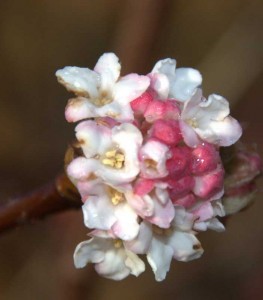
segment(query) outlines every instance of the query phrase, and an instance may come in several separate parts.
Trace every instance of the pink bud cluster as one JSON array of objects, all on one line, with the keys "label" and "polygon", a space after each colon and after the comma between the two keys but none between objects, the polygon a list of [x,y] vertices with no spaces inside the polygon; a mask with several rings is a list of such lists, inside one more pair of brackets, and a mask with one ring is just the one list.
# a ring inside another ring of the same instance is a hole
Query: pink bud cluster
[{"label": "pink bud cluster", "polygon": [[79,244],[74,252],[74,260],[76,268],[81,268],[93,262],[98,273],[105,277],[120,281],[130,274],[138,276],[145,270],[145,265],[139,255],[145,255],[155,275],[157,282],[163,280],[168,272],[172,258],[181,261],[188,261],[202,256],[203,250],[196,236],[198,232],[210,229],[223,232],[224,227],[218,218],[226,214],[221,200],[224,193],[224,170],[218,148],[232,145],[240,138],[242,131],[238,122],[229,115],[229,104],[225,98],[214,94],[205,99],[200,88],[202,81],[199,71],[189,68],[176,68],[176,60],[166,59],[159,61],[148,75],[131,74],[121,77],[119,59],[112,53],[106,53],[99,59],[93,71],[87,68],[67,67],[56,72],[59,81],[70,91],[74,92],[76,97],[70,100],[66,108],[66,117],[69,122],[81,121],[76,128],[76,137],[82,153],[67,166],[67,174],[79,191],[83,202],[84,225],[93,230],[89,233],[90,239]]}]

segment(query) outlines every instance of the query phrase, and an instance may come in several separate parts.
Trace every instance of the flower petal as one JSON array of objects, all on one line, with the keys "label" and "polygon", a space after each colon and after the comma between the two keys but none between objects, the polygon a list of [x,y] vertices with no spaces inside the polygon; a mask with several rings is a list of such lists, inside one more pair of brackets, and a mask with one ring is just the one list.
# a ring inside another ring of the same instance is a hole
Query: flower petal
[{"label": "flower petal", "polygon": [[113,94],[113,99],[117,102],[123,105],[127,105],[130,102],[143,94],[146,90],[150,84],[150,79],[146,76],[141,76],[137,74],[130,74],[123,77],[118,81],[114,87]]},{"label": "flower petal", "polygon": [[134,211],[128,204],[126,201],[125,203],[121,203],[115,206],[114,210],[114,214],[116,218],[116,221],[112,228],[113,233],[118,237],[123,240],[131,240],[135,238],[138,234],[139,230],[139,224],[137,220],[137,215]]},{"label": "flower petal", "polygon": [[75,183],[75,181],[78,181],[87,180],[90,175],[97,170],[97,169],[99,165],[97,160],[93,159],[88,159],[84,157],[79,157],[75,159],[68,165],[67,169],[67,173],[71,180]]},{"label": "flower petal", "polygon": [[164,74],[169,78],[173,78],[175,75],[176,61],[175,59],[165,58],[167,59],[160,60],[157,62],[151,72],[152,73],[160,73]]},{"label": "flower petal", "polygon": [[167,169],[166,168],[166,160],[171,157],[170,156],[169,148],[164,144],[160,142],[153,140],[149,140],[140,150],[141,165],[141,169],[142,177],[147,178],[160,178],[165,177],[168,173]]},{"label": "flower petal", "polygon": [[149,74],[149,77],[151,81],[150,87],[157,93],[159,99],[164,100],[168,98],[169,92],[169,88],[170,86],[168,78],[166,75],[159,73],[155,73],[153,74]]},{"label": "flower petal", "polygon": [[166,275],[170,268],[170,264],[173,256],[173,249],[169,246],[165,245],[162,241],[156,238],[153,238],[152,241],[150,248],[147,255],[147,259],[152,268],[153,272],[154,272],[156,281],[161,281],[165,279]]},{"label": "flower petal", "polygon": [[198,86],[200,86],[202,82],[202,77],[199,71],[196,70],[191,68],[179,68],[175,70],[175,79],[170,82],[170,94],[169,92],[170,97],[171,97],[183,102],[191,98],[191,97],[195,92]]},{"label": "flower petal", "polygon": [[76,268],[82,268],[86,266],[89,262],[95,263],[99,263],[103,261],[105,256],[105,251],[109,246],[109,241],[104,239],[94,238],[91,239],[80,243],[76,248],[74,254],[74,263]]},{"label": "flower petal", "polygon": [[84,121],[79,124],[76,128],[75,130],[76,132],[76,136],[84,153],[86,157],[86,158],[90,158],[98,154],[100,155],[105,153],[105,152],[111,145],[111,131],[109,127],[103,126],[99,124],[94,121],[88,120],[89,121]]},{"label": "flower petal", "polygon": [[87,227],[92,229],[109,230],[110,230],[113,225],[116,221],[117,219],[115,215],[115,208],[106,194],[103,195],[99,197],[97,196],[92,196],[88,197],[88,200],[83,204],[82,209],[84,217],[84,222]]},{"label": "flower petal", "polygon": [[169,245],[173,248],[173,257],[178,260],[181,261],[188,261],[199,258],[203,253],[203,250],[200,243],[195,236],[191,233],[176,231],[175,230],[171,236],[170,236],[168,241]]},{"label": "flower petal", "polygon": [[57,71],[56,74],[57,77],[59,82],[66,87],[68,91],[73,92],[78,95],[86,96],[87,97],[97,97],[98,95],[99,80],[99,76],[93,71],[87,68],[71,67],[66,67],[62,69]]},{"label": "flower petal", "polygon": [[111,242],[111,247],[109,247],[105,253],[105,256],[103,261],[95,265],[95,268],[98,273],[104,277],[107,278],[115,280],[121,280],[127,277],[130,273],[130,268],[127,267],[125,263],[126,259],[127,258],[125,249],[123,247],[117,248]]},{"label": "flower petal", "polygon": [[133,240],[124,242],[125,248],[126,248],[133,252],[137,254],[146,254],[149,248],[152,238],[152,234],[151,225],[146,222],[141,222],[139,232],[137,237]]},{"label": "flower petal", "polygon": [[127,257],[125,261],[125,265],[130,269],[130,273],[135,276],[138,277],[141,273],[145,271],[145,265],[143,261],[135,254],[133,252],[129,251],[126,248],[126,253]]},{"label": "flower petal", "polygon": [[186,145],[192,148],[194,148],[201,144],[202,142],[195,131],[192,127],[182,120],[180,120],[179,123],[181,131],[184,141]]},{"label": "flower petal", "polygon": [[94,71],[100,74],[101,83],[100,85],[100,89],[101,93],[106,92],[111,94],[113,87],[115,83],[118,79],[120,75],[120,71],[121,67],[118,57],[113,53],[104,53],[99,59],[95,67],[94,66]]},{"label": "flower petal", "polygon": [[209,127],[210,131],[205,130],[202,128],[201,130],[197,129],[196,131],[200,137],[208,142],[224,147],[229,146],[237,142],[237,140],[241,137],[242,133],[242,129],[238,121],[230,116],[229,116],[224,119],[225,120],[219,121],[211,121],[209,125]]},{"label": "flower petal", "polygon": [[138,150],[142,142],[142,135],[140,131],[133,125],[128,123],[124,123],[119,126],[115,126],[112,130],[112,141],[115,146],[123,152],[125,157],[124,166],[120,169],[109,168],[103,165],[95,172],[100,177],[105,181],[112,185],[117,185],[130,182],[136,177],[139,172]]}]

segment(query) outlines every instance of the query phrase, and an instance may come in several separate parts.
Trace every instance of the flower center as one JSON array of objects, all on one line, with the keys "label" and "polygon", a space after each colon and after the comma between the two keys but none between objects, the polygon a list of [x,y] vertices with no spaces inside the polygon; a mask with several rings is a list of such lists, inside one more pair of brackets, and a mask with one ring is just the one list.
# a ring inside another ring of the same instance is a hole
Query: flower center
[{"label": "flower center", "polygon": [[156,170],[157,168],[157,162],[151,159],[145,159],[144,162],[146,167],[149,168]]},{"label": "flower center", "polygon": [[155,234],[163,236],[169,236],[171,235],[173,231],[172,228],[161,228],[155,225],[152,225],[152,229]]},{"label": "flower center", "polygon": [[102,163],[105,165],[109,166],[116,169],[120,169],[122,168],[124,164],[125,158],[124,154],[119,150],[118,150],[112,149],[114,150],[110,150],[105,153],[105,157],[102,159]]},{"label": "flower center", "polygon": [[112,204],[116,206],[117,205],[125,200],[123,193],[120,192],[110,187],[109,188],[109,192]]},{"label": "flower center", "polygon": [[113,243],[114,243],[114,247],[117,249],[121,248],[122,246],[122,241],[119,239],[115,239]]},{"label": "flower center", "polygon": [[112,99],[111,99],[107,97],[98,97],[100,98],[95,98],[91,99],[91,102],[95,105],[99,107],[101,107],[112,102]]},{"label": "flower center", "polygon": [[196,119],[194,118],[192,119],[187,119],[186,122],[187,124],[194,128],[197,128],[198,127],[198,123]]}]

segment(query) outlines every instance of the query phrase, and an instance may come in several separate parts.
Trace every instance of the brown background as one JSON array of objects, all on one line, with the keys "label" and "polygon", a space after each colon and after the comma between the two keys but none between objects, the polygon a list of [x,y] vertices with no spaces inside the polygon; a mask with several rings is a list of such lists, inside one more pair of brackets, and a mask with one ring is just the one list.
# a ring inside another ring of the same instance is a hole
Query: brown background
[{"label": "brown background", "polygon": [[[123,63],[124,72],[149,72],[157,58],[176,57],[179,66],[190,66],[198,68],[204,76],[204,93],[216,92],[227,97],[233,106],[233,115],[241,121],[245,129],[244,138],[248,143],[256,143],[262,154],[263,138],[262,113],[263,109],[262,82],[263,41],[262,37],[263,19],[263,2],[255,0],[187,0],[95,0],[62,0],[1,0],[0,5],[0,138],[0,203],[49,181],[62,170],[64,152],[68,144],[73,138],[73,125],[68,125],[64,119],[64,108],[69,95],[56,81],[54,74],[57,69],[67,65],[87,66],[92,68],[101,54],[107,51],[115,51]],[[72,254],[77,243],[85,239],[86,232],[80,211],[65,213],[7,232],[0,237],[0,300],[57,299],[110,299],[177,299],[181,300],[200,299],[259,299],[263,291],[263,235],[263,215],[262,193],[258,193],[257,202],[248,210],[234,217],[228,222],[226,233],[207,232],[199,235],[205,251],[203,258],[189,264],[174,262],[165,282],[156,283],[150,269],[138,279],[131,277],[121,282],[112,282],[98,277],[91,267],[83,270],[74,270]]]}]

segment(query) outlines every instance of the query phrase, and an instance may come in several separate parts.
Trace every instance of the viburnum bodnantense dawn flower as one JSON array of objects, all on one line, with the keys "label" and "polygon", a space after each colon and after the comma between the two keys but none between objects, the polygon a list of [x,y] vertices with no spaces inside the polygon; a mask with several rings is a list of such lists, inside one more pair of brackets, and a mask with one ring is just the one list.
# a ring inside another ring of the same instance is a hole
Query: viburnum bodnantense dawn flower
[{"label": "viburnum bodnantense dawn flower", "polygon": [[[200,232],[209,229],[222,232],[225,228],[218,218],[225,216],[224,202],[232,214],[230,195],[223,199],[225,172],[219,152],[219,148],[232,145],[240,138],[242,131],[240,125],[230,114],[228,100],[218,95],[210,95],[207,99],[203,96],[201,88],[202,78],[199,72],[191,68],[176,68],[176,61],[172,59],[159,60],[148,75],[131,74],[121,77],[119,60],[114,53],[107,53],[101,56],[94,69],[70,67],[57,71],[58,80],[70,91],[75,92],[76,98],[70,99],[66,109],[66,119],[70,122],[82,121],[75,127],[78,151],[67,167],[67,174],[79,191],[83,204],[84,223],[89,230],[90,238],[77,246],[74,255],[74,260],[76,268],[82,268],[89,263],[94,263],[97,272],[102,276],[116,280],[121,280],[130,274],[138,276],[146,269],[140,256],[145,255],[158,281],[164,280],[169,269],[172,258],[181,261],[189,261],[200,257],[204,251],[196,236]],[[257,161],[254,169],[259,169]],[[254,158],[246,157],[247,161]],[[234,212],[239,209],[235,207]]]}]

